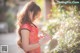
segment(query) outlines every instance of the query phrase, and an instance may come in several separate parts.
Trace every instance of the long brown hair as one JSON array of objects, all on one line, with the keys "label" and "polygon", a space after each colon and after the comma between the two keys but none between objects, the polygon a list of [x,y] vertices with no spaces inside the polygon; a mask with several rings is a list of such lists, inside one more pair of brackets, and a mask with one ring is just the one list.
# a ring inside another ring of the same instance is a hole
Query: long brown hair
[{"label": "long brown hair", "polygon": [[37,14],[40,10],[41,11],[40,7],[34,2],[32,1],[27,4],[25,4],[25,5],[21,11],[17,14],[18,22],[19,25],[26,23],[26,22],[31,23],[32,23],[32,22],[29,17],[29,12],[34,12],[33,15],[33,20],[34,18]]},{"label": "long brown hair", "polygon": [[[36,3],[32,1],[27,4],[25,4],[25,5],[21,11],[19,13],[18,11],[17,18],[17,23],[18,27],[20,27],[22,24],[29,23],[31,24],[32,22],[29,16],[29,12],[34,12],[33,15],[33,20],[34,18],[38,13],[38,12],[42,10],[40,8]],[[21,28],[17,28],[17,31],[20,37],[19,41],[17,42],[20,47],[22,48],[21,45],[21,37],[19,33],[20,33],[20,29]]]}]

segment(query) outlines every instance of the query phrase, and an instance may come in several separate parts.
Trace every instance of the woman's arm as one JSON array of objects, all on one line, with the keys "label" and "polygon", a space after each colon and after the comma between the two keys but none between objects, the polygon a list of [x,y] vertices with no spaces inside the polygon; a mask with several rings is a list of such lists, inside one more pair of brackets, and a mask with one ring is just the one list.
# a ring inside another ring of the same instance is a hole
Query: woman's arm
[{"label": "woman's arm", "polygon": [[22,47],[25,52],[30,51],[39,47],[40,47],[40,44],[39,43],[33,44],[29,44],[29,33],[31,33],[27,30],[21,30],[22,40]]}]

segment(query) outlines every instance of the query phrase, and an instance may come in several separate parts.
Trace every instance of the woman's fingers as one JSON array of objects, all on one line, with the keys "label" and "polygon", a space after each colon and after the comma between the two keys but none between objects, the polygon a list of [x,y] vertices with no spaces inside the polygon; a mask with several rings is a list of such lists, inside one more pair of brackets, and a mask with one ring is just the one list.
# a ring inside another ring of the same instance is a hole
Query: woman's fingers
[{"label": "woman's fingers", "polygon": [[51,36],[49,35],[44,36],[51,39]]},{"label": "woman's fingers", "polygon": [[42,45],[46,44],[50,39],[51,41],[51,36],[49,35],[48,35],[44,36],[44,37],[40,39],[40,44]]}]

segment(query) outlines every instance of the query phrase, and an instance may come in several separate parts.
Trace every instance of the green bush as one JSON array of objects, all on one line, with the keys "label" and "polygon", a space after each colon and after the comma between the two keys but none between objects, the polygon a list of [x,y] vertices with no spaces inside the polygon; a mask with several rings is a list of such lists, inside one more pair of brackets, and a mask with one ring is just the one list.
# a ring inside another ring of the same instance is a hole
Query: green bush
[{"label": "green bush", "polygon": [[[80,29],[79,31],[80,25],[80,16],[78,10],[77,12],[77,7],[75,6],[69,6],[69,8],[68,9],[70,10],[66,10],[65,8],[62,7],[65,7],[60,5],[57,7],[53,7],[51,11],[53,12],[52,17],[53,18],[51,18],[45,22],[44,23],[44,27],[42,27],[47,29],[45,30],[44,31],[51,35],[53,36],[51,37],[58,36],[60,37],[56,38],[58,42],[58,45],[54,48],[49,50],[49,53],[80,53]],[[58,35],[55,34],[61,30],[62,32],[61,37],[59,33]],[[50,42],[48,46],[50,47],[51,43]],[[52,45],[54,45],[53,43]]]},{"label": "green bush", "polygon": [[8,11],[7,10],[6,17],[6,21],[8,24],[8,28],[9,32],[13,32],[15,28],[15,23],[16,19],[15,21],[15,16],[12,12]]}]

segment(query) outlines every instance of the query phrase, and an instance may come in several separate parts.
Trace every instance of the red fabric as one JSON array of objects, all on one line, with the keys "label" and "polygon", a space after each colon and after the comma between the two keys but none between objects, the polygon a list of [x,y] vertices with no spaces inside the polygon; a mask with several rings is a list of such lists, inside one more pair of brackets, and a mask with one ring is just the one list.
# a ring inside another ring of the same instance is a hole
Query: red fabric
[{"label": "red fabric", "polygon": [[[29,42],[30,44],[34,44],[39,42],[38,33],[38,29],[35,25],[33,26],[28,23],[24,24],[21,26],[21,29],[25,29],[24,28],[29,30],[30,32],[29,38]],[[37,48],[28,52],[25,53],[42,53],[40,52],[40,48],[41,47]]]}]

